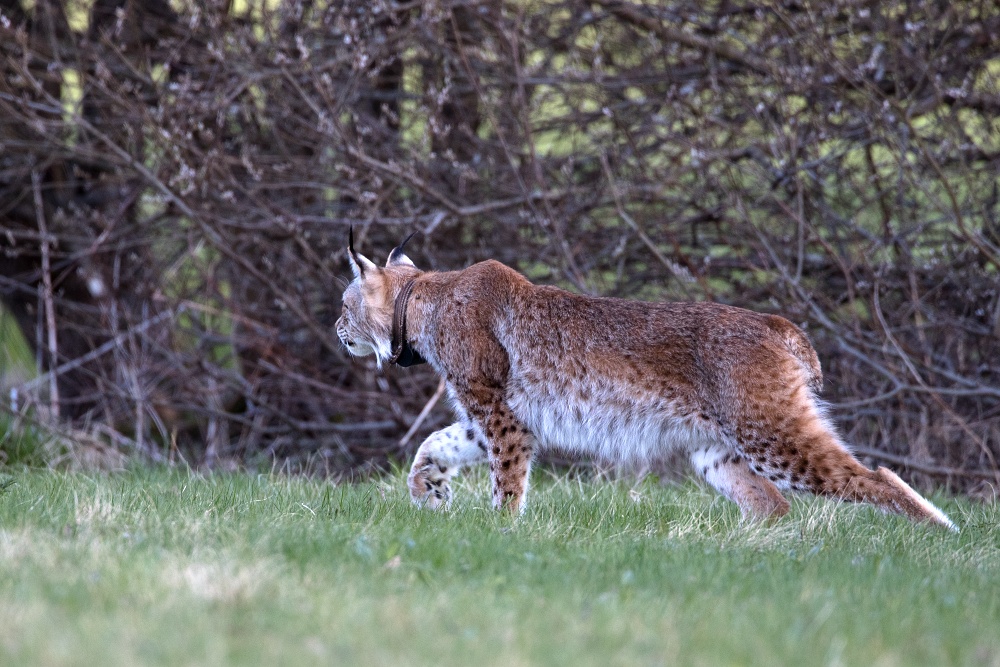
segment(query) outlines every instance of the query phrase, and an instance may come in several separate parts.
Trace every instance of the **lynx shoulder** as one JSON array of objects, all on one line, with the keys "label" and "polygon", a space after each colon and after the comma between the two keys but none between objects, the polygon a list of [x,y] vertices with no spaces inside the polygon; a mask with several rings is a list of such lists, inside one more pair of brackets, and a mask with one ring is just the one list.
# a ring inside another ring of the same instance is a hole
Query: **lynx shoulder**
[{"label": "lynx shoulder", "polygon": [[382,268],[354,251],[352,241],[349,254],[355,278],[346,289],[336,331],[350,353],[404,366],[426,361],[444,378],[459,421],[431,435],[419,449],[408,481],[414,501],[434,507],[447,506],[451,499],[450,479],[462,467],[485,461],[489,466],[494,506],[524,510],[532,460],[539,448],[554,447],[612,461],[639,463],[665,459],[677,451],[688,457],[696,473],[737,505],[748,519],[781,516],[790,508],[783,491],[801,491],[849,501],[870,503],[887,512],[956,529],[945,515],[886,468],[870,471],[849,452],[824,414],[817,396],[823,382],[818,357],[803,331],[784,318],[715,303],[650,303],[578,295],[555,287],[534,285],[515,270],[493,260],[455,272],[421,272],[398,246]]}]

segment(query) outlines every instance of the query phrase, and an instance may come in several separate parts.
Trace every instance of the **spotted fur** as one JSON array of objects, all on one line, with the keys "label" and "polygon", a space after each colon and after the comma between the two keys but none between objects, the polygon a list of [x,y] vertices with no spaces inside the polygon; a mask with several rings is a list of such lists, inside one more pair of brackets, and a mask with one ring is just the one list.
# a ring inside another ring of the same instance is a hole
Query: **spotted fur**
[{"label": "spotted fur", "polygon": [[650,303],[582,296],[552,287],[535,285],[505,265],[491,260],[454,272],[422,272],[397,248],[384,268],[352,251],[351,263],[355,278],[344,293],[344,309],[336,330],[350,353],[360,356],[374,354],[380,365],[391,358],[390,339],[395,301],[405,283],[415,281],[407,304],[408,342],[444,377],[459,422],[431,435],[420,448],[408,480],[413,501],[432,507],[446,507],[452,499],[450,480],[461,467],[485,460],[489,464],[494,506],[523,511],[531,463],[538,448],[551,446],[612,461],[638,463],[665,459],[673,451],[686,452],[696,473],[753,518],[781,516],[790,508],[781,491],[804,491],[836,499],[870,503],[885,511],[955,529],[946,516],[887,469],[869,470],[850,453],[825,415],[817,395],[823,383],[819,360],[803,331],[783,318],[714,303]]}]

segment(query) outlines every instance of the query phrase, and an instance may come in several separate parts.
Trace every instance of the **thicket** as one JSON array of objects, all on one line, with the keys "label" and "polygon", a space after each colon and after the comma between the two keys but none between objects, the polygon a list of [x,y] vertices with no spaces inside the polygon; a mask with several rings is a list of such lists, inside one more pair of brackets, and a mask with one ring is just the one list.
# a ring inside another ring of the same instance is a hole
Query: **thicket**
[{"label": "thicket", "polygon": [[708,299],[782,314],[805,327],[822,357],[832,414],[862,453],[966,490],[997,482],[1000,451],[1000,7],[993,2],[665,0],[661,2],[509,0],[216,2],[0,0],[0,299],[33,352],[41,377],[15,383],[6,410],[72,427],[155,460],[180,455],[200,464],[274,461],[341,472],[364,470],[403,455],[450,418],[427,367],[376,373],[372,364],[349,360],[335,336],[348,227],[353,225],[361,251],[379,258],[412,230],[411,256],[428,269],[455,269],[492,256],[536,279],[587,293],[646,299]]}]

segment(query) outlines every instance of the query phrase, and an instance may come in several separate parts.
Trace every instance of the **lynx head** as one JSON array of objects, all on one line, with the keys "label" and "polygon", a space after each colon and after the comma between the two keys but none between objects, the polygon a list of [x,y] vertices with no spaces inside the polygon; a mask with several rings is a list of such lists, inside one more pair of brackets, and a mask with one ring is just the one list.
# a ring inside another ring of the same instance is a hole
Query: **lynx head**
[{"label": "lynx head", "polygon": [[374,354],[379,365],[392,357],[391,337],[395,300],[406,281],[422,273],[404,253],[403,248],[412,235],[391,251],[385,267],[379,267],[369,259],[356,252],[353,246],[353,228],[349,237],[348,256],[355,279],[344,290],[342,313],[336,324],[337,334],[349,353],[355,356],[365,356]]}]

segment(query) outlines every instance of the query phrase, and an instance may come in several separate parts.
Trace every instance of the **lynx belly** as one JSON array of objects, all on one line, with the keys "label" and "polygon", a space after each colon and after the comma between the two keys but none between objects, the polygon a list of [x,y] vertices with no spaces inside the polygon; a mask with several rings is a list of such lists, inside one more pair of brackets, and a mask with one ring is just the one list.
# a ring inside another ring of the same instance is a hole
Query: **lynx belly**
[{"label": "lynx belly", "polygon": [[678,403],[642,392],[638,392],[626,398],[591,381],[571,390],[544,383],[514,382],[508,393],[511,408],[537,438],[540,447],[553,447],[598,458],[610,462],[634,464],[661,460],[677,449],[690,451],[719,443],[719,437],[708,431],[691,413]]}]

